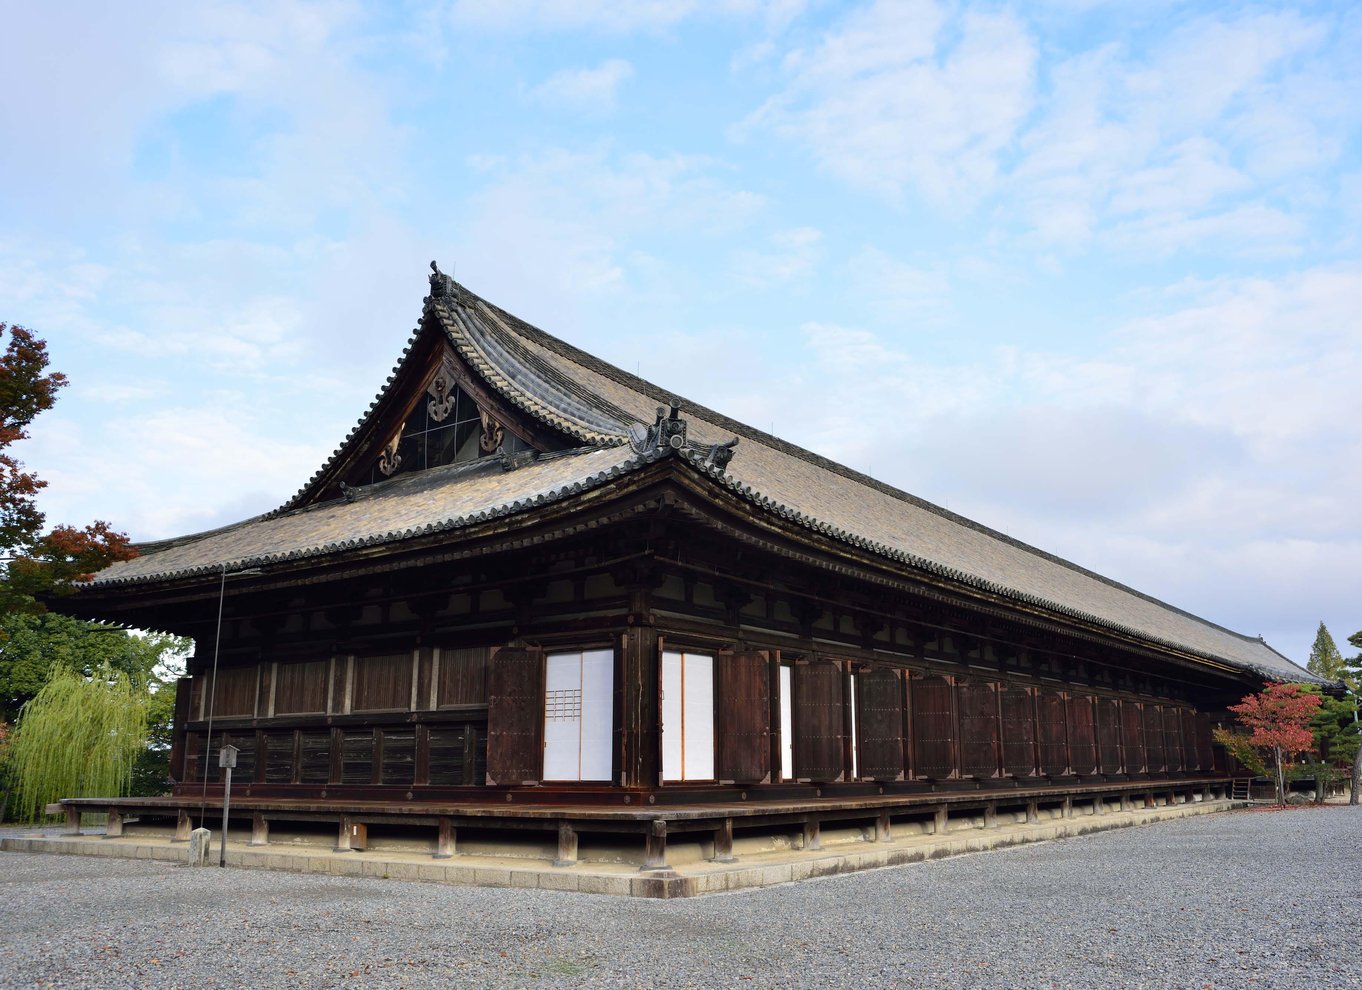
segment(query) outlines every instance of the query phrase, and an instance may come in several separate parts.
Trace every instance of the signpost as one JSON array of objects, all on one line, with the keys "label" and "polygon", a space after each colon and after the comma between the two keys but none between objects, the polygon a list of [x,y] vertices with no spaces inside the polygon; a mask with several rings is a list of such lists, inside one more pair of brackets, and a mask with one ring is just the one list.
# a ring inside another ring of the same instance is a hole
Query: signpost
[{"label": "signpost", "polygon": [[219,767],[225,770],[223,802],[223,812],[222,829],[220,843],[220,856],[219,867],[225,868],[225,856],[227,841],[230,798],[232,771],[235,767],[237,762],[238,748],[231,745],[221,747],[219,757]]}]

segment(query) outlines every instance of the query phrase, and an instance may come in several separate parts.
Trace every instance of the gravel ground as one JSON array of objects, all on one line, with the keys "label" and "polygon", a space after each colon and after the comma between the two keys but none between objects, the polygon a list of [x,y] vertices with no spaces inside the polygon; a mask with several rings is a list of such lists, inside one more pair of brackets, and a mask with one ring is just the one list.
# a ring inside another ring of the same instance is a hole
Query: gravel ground
[{"label": "gravel ground", "polygon": [[1333,807],[1282,812],[1233,812],[761,890],[673,902],[208,868],[79,857],[0,853],[0,987],[274,988],[359,986],[388,988],[555,987],[986,987],[1311,988],[1362,987],[1357,941],[1362,930],[1362,808]]}]

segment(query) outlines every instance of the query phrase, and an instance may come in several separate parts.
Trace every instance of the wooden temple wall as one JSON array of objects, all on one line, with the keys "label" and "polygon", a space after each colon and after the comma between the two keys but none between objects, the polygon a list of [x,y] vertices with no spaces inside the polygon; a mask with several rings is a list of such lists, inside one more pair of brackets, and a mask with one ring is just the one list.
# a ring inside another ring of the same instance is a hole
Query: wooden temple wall
[{"label": "wooden temple wall", "polygon": [[[667,777],[665,706],[658,670],[665,652],[660,636],[632,629],[607,648],[563,653],[553,646],[440,648],[259,663],[219,669],[215,692],[206,673],[180,681],[172,769],[182,786],[218,780],[217,753],[222,744],[239,748],[236,781],[282,793],[376,787],[448,791],[545,783],[545,740],[561,699],[546,688],[546,657],[608,655],[610,679],[608,776],[600,770],[571,782],[650,788],[703,785],[980,782],[1014,783],[1218,770],[1209,716],[1184,703],[1012,678],[945,674],[904,665],[813,654],[784,658],[779,650],[716,649],[688,654],[691,669],[711,672],[690,718],[689,739],[710,754],[705,769]],[[203,752],[209,717],[213,723],[211,751]]]}]

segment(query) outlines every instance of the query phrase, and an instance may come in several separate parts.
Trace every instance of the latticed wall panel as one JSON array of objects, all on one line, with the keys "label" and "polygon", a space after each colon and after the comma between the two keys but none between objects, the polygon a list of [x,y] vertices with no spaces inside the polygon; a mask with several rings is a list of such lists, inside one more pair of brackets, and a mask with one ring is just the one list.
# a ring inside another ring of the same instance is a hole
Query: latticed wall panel
[{"label": "latticed wall panel", "polygon": [[914,679],[912,686],[913,723],[916,761],[915,773],[920,778],[942,779],[951,776],[956,770],[956,749],[955,716],[952,703],[953,686],[950,680],[941,676]]},{"label": "latticed wall panel", "polygon": [[1200,768],[1204,771],[1216,770],[1215,763],[1211,721],[1209,715],[1199,712],[1196,716],[1196,735]]},{"label": "latticed wall panel", "polygon": [[1181,710],[1182,734],[1183,769],[1190,771],[1202,769],[1203,765],[1200,760],[1200,756],[1197,744],[1197,731],[1196,714],[1190,707]]}]

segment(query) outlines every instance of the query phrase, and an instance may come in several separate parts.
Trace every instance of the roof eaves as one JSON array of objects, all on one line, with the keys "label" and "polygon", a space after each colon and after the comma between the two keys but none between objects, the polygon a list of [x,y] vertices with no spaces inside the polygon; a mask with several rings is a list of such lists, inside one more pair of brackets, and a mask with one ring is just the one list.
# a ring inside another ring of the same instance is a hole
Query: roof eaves
[{"label": "roof eaves", "polygon": [[[1244,660],[1201,653],[1187,646],[1096,615],[979,577],[834,526],[769,497],[712,465],[704,463],[703,457],[694,450],[676,452],[696,470],[716,480],[745,500],[761,509],[815,532],[912,568],[991,595],[1004,598],[1165,648],[1196,655],[1212,661],[1251,671],[1270,680],[1286,680],[1282,672]],[[1303,677],[1291,680],[1309,683],[1328,683],[1303,670]],[[1272,649],[1271,651],[1290,664],[1290,659]]]},{"label": "roof eaves", "polygon": [[567,497],[587,491],[634,471],[665,456],[666,451],[648,451],[634,455],[604,470],[530,497],[516,499],[502,505],[416,527],[389,531],[277,553],[250,555],[221,562],[127,577],[99,578],[77,585],[78,590],[128,586],[206,576],[247,568],[297,562],[461,529],[558,502]]}]

